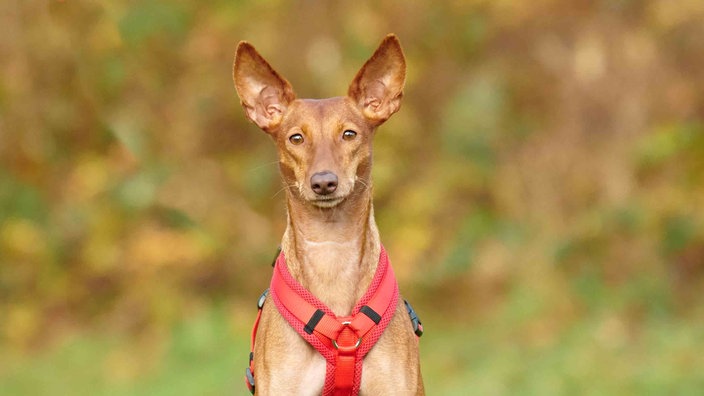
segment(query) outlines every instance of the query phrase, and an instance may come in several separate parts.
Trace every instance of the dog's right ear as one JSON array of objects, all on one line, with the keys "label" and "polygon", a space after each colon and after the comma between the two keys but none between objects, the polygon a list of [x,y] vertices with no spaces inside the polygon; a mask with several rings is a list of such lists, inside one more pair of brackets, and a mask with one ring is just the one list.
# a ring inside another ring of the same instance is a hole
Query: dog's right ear
[{"label": "dog's right ear", "polygon": [[267,133],[272,133],[280,124],[288,106],[295,98],[295,94],[289,82],[279,75],[256,50],[252,45],[242,40],[237,48],[233,66],[233,74],[234,84],[247,117]]},{"label": "dog's right ear", "polygon": [[406,69],[405,58],[398,38],[393,34],[388,34],[375,52],[359,71],[350,85],[348,91],[348,96],[352,98],[362,110],[365,117],[376,124],[381,124],[399,109],[405,81]]}]

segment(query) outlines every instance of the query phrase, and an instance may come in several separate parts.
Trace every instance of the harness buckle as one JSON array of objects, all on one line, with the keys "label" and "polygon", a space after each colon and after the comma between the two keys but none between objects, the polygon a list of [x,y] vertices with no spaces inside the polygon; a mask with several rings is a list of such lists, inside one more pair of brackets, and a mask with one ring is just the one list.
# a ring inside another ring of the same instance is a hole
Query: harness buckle
[{"label": "harness buckle", "polygon": [[255,382],[253,374],[250,367],[247,367],[245,373],[245,382],[251,394],[255,394]]},{"label": "harness buckle", "polygon": [[417,314],[408,301],[404,300],[405,305],[411,321],[415,335],[419,337],[423,335],[423,327],[421,322]]},{"label": "harness buckle", "polygon": [[260,296],[257,302],[257,306],[258,310],[261,310],[262,309],[269,292],[269,291],[268,287]]}]

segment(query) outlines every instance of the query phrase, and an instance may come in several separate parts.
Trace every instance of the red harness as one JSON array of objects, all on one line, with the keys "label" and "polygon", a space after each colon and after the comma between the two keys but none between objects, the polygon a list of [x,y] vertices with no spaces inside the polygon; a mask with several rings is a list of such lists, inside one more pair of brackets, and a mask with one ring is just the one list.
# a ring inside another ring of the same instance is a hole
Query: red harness
[{"label": "red harness", "polygon": [[[363,359],[380,337],[391,320],[397,307],[399,295],[397,282],[385,251],[382,245],[378,266],[368,290],[354,307],[351,316],[338,317],[325,305],[295,280],[289,272],[285,260],[284,254],[280,253],[275,263],[275,267],[269,291],[279,312],[298,333],[326,359],[326,376],[323,389],[323,395],[328,396],[357,395],[360,388]],[[246,372],[246,382],[253,394],[254,386],[253,349],[262,308],[267,292],[260,297],[258,304],[259,312],[253,328],[249,367]],[[406,304],[417,335],[422,334],[422,327],[411,307]]]}]

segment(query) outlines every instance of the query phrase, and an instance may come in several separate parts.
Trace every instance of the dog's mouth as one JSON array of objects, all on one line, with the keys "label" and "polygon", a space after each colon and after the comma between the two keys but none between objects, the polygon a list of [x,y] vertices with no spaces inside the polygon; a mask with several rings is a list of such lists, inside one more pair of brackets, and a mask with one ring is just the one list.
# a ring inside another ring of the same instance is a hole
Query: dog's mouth
[{"label": "dog's mouth", "polygon": [[332,208],[338,205],[345,200],[346,196],[340,196],[336,197],[317,197],[310,202],[317,207],[324,208]]}]

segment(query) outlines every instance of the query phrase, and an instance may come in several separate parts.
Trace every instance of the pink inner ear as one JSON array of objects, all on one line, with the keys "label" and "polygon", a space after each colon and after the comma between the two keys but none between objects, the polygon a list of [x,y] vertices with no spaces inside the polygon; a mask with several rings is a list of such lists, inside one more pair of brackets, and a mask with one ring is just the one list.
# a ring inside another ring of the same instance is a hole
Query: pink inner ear
[{"label": "pink inner ear", "polygon": [[364,107],[370,107],[377,108],[381,103],[379,99],[374,97],[367,97],[364,102]]},{"label": "pink inner ear", "polygon": [[270,116],[283,113],[283,108],[281,94],[279,90],[271,86],[267,86],[260,92],[259,96],[259,100],[266,112]]},{"label": "pink inner ear", "polygon": [[267,106],[266,107],[266,112],[269,116],[273,117],[276,114],[281,114],[283,113],[283,109],[281,105],[277,104],[271,104]]},{"label": "pink inner ear", "polygon": [[388,94],[388,91],[385,85],[379,80],[372,81],[364,87],[365,95],[364,107],[370,106],[378,107]]}]

